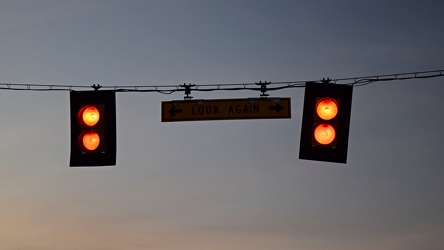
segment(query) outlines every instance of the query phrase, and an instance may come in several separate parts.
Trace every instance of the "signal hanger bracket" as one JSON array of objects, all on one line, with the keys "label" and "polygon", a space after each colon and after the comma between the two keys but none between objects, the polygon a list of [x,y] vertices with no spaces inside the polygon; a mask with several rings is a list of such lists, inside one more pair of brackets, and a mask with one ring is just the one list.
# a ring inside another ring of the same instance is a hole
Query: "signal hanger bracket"
[{"label": "signal hanger bracket", "polygon": [[260,81],[259,83],[255,83],[256,85],[260,85],[260,90],[262,93],[260,95],[261,98],[266,98],[270,95],[266,93],[267,91],[267,85],[268,85],[272,82],[263,81],[265,82]]},{"label": "signal hanger bracket", "polygon": [[182,85],[179,86],[185,88],[184,92],[185,92],[184,100],[190,100],[194,97],[190,96],[191,92],[191,87],[195,87],[195,84],[193,84],[189,83],[188,85],[185,83]]},{"label": "signal hanger bracket", "polygon": [[94,84],[90,86],[96,91],[98,91],[102,86],[99,84],[95,85],[97,84]]},{"label": "signal hanger bracket", "polygon": [[324,78],[322,78],[321,82],[324,83],[331,83],[332,80],[331,79],[327,77],[326,79]]}]

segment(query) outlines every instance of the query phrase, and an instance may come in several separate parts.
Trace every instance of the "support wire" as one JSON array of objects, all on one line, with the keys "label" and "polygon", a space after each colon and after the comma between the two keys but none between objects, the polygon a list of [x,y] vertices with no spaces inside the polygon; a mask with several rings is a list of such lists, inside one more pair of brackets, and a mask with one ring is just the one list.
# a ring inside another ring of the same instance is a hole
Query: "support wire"
[{"label": "support wire", "polygon": [[[67,91],[90,90],[96,86],[100,86],[100,89],[111,89],[117,92],[152,92],[164,94],[171,94],[175,92],[184,92],[183,85],[160,85],[146,86],[142,85],[136,86],[118,86],[82,85],[64,85],[20,83],[0,83],[0,90],[51,91]],[[242,90],[261,91],[272,91],[293,88],[304,88],[307,82],[322,82],[325,78],[322,80],[275,82],[265,82],[267,86],[265,87],[264,83],[260,82],[242,83],[194,84],[187,86],[186,90],[193,91],[207,92],[214,91],[238,91]],[[444,76],[444,70],[431,70],[427,71],[404,73],[368,76],[362,77],[355,77],[332,79],[326,78],[333,84],[344,84],[358,87],[377,82],[403,80],[432,78]]]}]

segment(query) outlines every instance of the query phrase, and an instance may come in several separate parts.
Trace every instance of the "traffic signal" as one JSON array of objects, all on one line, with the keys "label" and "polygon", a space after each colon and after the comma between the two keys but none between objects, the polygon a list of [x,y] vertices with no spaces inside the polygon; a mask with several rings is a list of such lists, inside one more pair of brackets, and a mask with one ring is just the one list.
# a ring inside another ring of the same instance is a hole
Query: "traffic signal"
[{"label": "traffic signal", "polygon": [[101,91],[96,90],[92,91],[70,91],[71,145],[71,149],[70,166],[107,166],[116,165],[116,116],[115,91]]},{"label": "traffic signal", "polygon": [[347,159],[348,140],[350,121],[353,85],[340,85],[329,83],[306,83],[301,133],[299,159],[342,163],[346,163]]}]

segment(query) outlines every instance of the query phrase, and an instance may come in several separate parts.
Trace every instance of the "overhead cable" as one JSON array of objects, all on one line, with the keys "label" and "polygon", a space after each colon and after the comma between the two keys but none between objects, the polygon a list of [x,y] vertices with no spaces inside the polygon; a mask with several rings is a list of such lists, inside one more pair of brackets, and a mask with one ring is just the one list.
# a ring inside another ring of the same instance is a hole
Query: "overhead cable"
[{"label": "overhead cable", "polygon": [[[144,85],[134,86],[128,85],[110,86],[90,85],[92,86],[84,85],[37,84],[27,83],[0,83],[0,90],[12,90],[35,91],[73,91],[91,89],[110,89],[119,92],[155,92],[163,94],[171,94],[175,92],[190,91],[199,91],[203,92],[218,91],[236,91],[245,90],[260,91],[264,94],[264,90],[271,91],[293,88],[304,88],[307,82],[323,82],[323,80],[276,82],[269,82],[231,83],[209,84],[195,84],[165,85]],[[353,77],[333,79],[326,78],[333,84],[339,84],[352,85],[357,87],[366,85],[377,82],[403,80],[431,78],[440,77],[444,76],[444,70],[432,70],[425,71],[405,73],[378,75],[359,77]]]}]

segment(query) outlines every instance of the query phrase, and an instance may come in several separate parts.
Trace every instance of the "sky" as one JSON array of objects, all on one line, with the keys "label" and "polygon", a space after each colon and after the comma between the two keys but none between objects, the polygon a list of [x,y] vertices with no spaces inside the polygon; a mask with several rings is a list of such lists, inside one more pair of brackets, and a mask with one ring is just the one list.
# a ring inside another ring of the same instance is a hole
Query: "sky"
[{"label": "sky", "polygon": [[[304,89],[298,88],[268,92],[270,97],[291,97],[291,119],[208,121],[161,123],[161,101],[183,100],[183,93],[116,93],[117,165],[112,167],[69,168],[70,144],[69,91],[22,91],[0,90],[0,210],[0,248],[7,250],[208,250],[368,250],[372,249],[391,250],[444,249],[444,177],[442,96],[444,77],[374,83],[354,88],[347,164],[298,160]],[[120,1],[114,0],[0,0],[0,83],[11,83],[120,86],[240,83],[266,81],[313,81],[328,77],[334,79],[444,69],[444,29],[443,2],[438,0],[351,1],[179,0]],[[259,97],[260,91],[235,91],[191,92],[195,99],[219,99]]]}]

